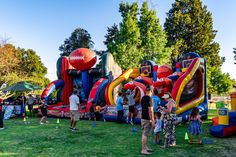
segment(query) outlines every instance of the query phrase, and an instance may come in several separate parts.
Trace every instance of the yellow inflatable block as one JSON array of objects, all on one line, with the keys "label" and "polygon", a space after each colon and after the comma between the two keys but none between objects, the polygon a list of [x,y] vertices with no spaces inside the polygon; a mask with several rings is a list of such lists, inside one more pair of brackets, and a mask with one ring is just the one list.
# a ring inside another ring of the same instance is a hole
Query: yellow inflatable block
[{"label": "yellow inflatable block", "polygon": [[218,111],[218,116],[219,114],[218,119],[219,117],[218,121],[219,119],[218,123],[222,125],[229,125],[229,118],[228,109],[226,108],[220,108]]}]

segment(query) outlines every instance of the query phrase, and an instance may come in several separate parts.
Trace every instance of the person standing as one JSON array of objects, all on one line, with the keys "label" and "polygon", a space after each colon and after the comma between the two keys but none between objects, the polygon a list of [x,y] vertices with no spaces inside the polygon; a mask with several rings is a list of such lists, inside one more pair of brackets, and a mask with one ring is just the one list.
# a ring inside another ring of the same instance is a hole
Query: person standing
[{"label": "person standing", "polygon": [[116,101],[117,115],[117,121],[118,123],[122,123],[123,113],[124,115],[123,109],[124,101],[123,100],[123,96],[122,92],[119,92],[118,95],[118,97]]},{"label": "person standing", "polygon": [[79,116],[78,107],[80,105],[80,101],[78,96],[76,95],[78,94],[77,90],[74,90],[72,95],[69,97],[70,107],[71,120],[70,121],[70,130],[73,131],[77,131],[78,129],[76,127],[77,120],[79,120]]},{"label": "person standing", "polygon": [[199,113],[199,109],[196,107],[195,106],[192,110],[190,115],[189,116],[190,126],[189,124],[190,140],[190,144],[193,144],[193,136],[196,135],[197,135],[198,139],[198,144],[202,144],[201,138],[200,135],[202,131],[201,127],[201,123],[202,123],[201,117]]},{"label": "person standing", "polygon": [[2,101],[3,101],[0,97],[0,130],[4,129],[3,120],[2,107]]},{"label": "person standing", "polygon": [[46,99],[42,99],[40,100],[39,101],[39,106],[37,106],[41,109],[42,117],[40,121],[40,124],[48,123],[47,118],[47,106],[45,100]]},{"label": "person standing", "polygon": [[30,113],[29,114],[30,118],[31,116],[32,118],[33,112],[34,98],[30,93],[29,96],[27,100],[28,105],[28,109]]},{"label": "person standing", "polygon": [[167,93],[163,95],[162,98],[166,100],[164,101],[167,101],[166,108],[160,106],[160,109],[163,110],[163,115],[164,127],[163,131],[164,135],[164,148],[166,148],[170,146],[176,146],[175,126],[176,114],[176,105],[175,101],[174,101],[169,93]]},{"label": "person standing", "polygon": [[141,119],[142,137],[142,147],[141,154],[144,155],[151,155],[152,150],[147,147],[147,140],[150,133],[153,127],[154,129],[155,125],[153,110],[153,101],[151,97],[152,93],[152,90],[150,86],[149,86],[147,87],[146,88],[146,95],[142,97],[141,101],[142,111]]},{"label": "person standing", "polygon": [[126,91],[127,96],[126,94],[126,96],[128,100],[129,113],[127,119],[127,124],[129,121],[129,117],[130,119],[130,124],[132,124],[133,126],[134,122],[134,117],[135,107],[134,109],[135,103],[134,97],[135,93],[135,88],[133,91],[129,90]]},{"label": "person standing", "polygon": [[154,92],[154,95],[150,97],[153,99],[153,105],[154,117],[158,116],[155,114],[157,114],[158,106],[159,106],[161,101],[160,102],[160,98],[157,96],[158,92],[157,89],[154,89],[153,94]]}]

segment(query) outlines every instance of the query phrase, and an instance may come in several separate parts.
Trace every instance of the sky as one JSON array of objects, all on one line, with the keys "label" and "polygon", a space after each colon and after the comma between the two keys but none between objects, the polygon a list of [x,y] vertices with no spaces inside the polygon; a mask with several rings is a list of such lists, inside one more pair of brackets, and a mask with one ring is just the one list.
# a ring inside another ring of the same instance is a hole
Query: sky
[{"label": "sky", "polygon": [[[48,71],[47,77],[52,81],[57,79],[56,72],[56,62],[59,57],[61,52],[58,49],[63,43],[66,38],[70,37],[71,33],[78,27],[85,29],[89,32],[95,44],[94,48],[98,50],[106,50],[106,46],[103,44],[105,34],[107,33],[107,27],[109,27],[115,23],[117,24],[121,21],[121,17],[118,11],[120,0],[0,0],[0,35],[1,39],[6,38],[10,38],[10,42],[16,46],[27,49],[32,49],[37,52]],[[234,64],[233,55],[233,48],[236,47],[236,0],[219,1],[213,0],[203,0],[203,4],[207,6],[208,10],[212,13],[213,21],[213,28],[218,31],[215,39],[220,45],[220,56],[225,56],[226,60],[222,67],[222,72],[228,72],[232,78],[236,79],[236,64]],[[161,25],[163,26],[166,18],[166,14],[171,7],[174,0],[148,0],[151,9],[157,10],[157,17],[160,18]],[[134,0],[123,0],[123,2],[134,2]],[[144,1],[142,0],[135,0],[140,4]]]}]

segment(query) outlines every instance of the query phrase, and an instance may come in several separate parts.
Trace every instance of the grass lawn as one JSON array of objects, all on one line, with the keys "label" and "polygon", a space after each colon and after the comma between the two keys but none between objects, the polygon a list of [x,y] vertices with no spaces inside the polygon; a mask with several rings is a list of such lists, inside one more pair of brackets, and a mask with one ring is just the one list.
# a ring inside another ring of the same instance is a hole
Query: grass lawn
[{"label": "grass lawn", "polygon": [[[124,124],[118,124],[111,122],[97,122],[96,128],[92,126],[92,121],[79,121],[78,124],[79,131],[75,133],[68,130],[69,124],[69,119],[60,119],[60,124],[56,124],[57,118],[49,118],[49,124],[39,125],[40,118],[30,118],[26,120],[31,124],[25,124],[22,119],[12,119],[4,121],[5,130],[0,130],[0,156],[40,156],[44,157],[48,156],[63,157],[69,156],[71,157],[78,156],[83,157],[90,156],[94,157],[99,156],[112,156],[122,157],[131,156],[135,157],[140,156],[141,144],[141,133],[139,125],[135,126]],[[214,138],[209,135],[209,128],[212,121],[208,120],[203,123],[203,133],[202,137],[212,140],[213,144],[199,145],[195,144],[189,146],[188,141],[184,140],[184,136],[189,124],[179,125],[176,130],[177,142],[177,147],[166,149],[162,149],[160,145],[153,145],[151,139],[149,139],[149,146],[155,150],[153,156],[159,156],[163,157],[168,156],[179,157],[188,156],[198,156],[196,157],[205,156],[212,156],[216,157],[221,156],[235,156],[236,150],[236,136],[228,138]],[[131,129],[135,127],[139,130],[136,132],[132,132]],[[216,111],[210,111],[211,117]]]}]

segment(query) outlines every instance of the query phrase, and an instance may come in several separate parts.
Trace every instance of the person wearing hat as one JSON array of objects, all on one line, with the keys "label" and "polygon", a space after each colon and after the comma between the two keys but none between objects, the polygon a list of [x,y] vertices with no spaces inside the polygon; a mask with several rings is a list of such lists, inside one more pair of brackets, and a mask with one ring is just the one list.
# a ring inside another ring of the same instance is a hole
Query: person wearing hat
[{"label": "person wearing hat", "polygon": [[134,110],[135,102],[134,97],[135,93],[135,89],[136,89],[135,87],[133,91],[129,90],[126,91],[126,96],[128,100],[129,113],[127,119],[127,124],[129,121],[129,117],[130,119],[130,124],[134,125],[133,124],[134,120],[134,116],[135,108]]},{"label": "person wearing hat", "polygon": [[146,87],[146,95],[142,97],[141,101],[142,111],[141,119],[142,137],[142,147],[141,154],[144,155],[151,155],[152,150],[147,147],[147,145],[148,137],[153,127],[154,129],[155,125],[153,109],[153,99],[151,98],[152,92],[152,90],[150,86]]},{"label": "person wearing hat", "polygon": [[172,97],[170,93],[165,93],[162,97],[167,103],[165,108],[161,106],[159,107],[163,112],[164,130],[163,128],[164,136],[164,148],[166,148],[170,146],[175,146],[176,144],[175,126],[174,124],[176,117],[176,104]]}]

